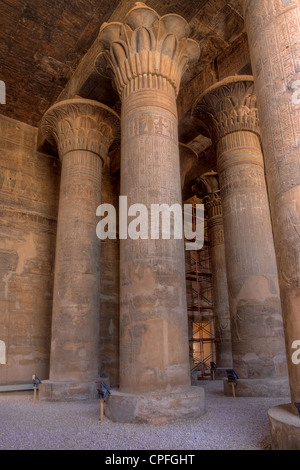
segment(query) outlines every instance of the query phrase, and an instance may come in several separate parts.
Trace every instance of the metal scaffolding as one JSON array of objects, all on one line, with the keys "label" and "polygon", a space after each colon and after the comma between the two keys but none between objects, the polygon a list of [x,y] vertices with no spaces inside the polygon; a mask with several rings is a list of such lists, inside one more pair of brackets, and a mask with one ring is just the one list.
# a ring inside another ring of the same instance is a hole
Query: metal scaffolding
[{"label": "metal scaffolding", "polygon": [[[211,362],[215,362],[215,331],[212,294],[212,277],[210,265],[210,253],[209,244],[207,237],[206,219],[204,219],[205,229],[204,247],[200,250],[190,250],[186,251],[186,270],[187,292],[187,305],[189,324],[189,335],[191,375],[200,379],[211,375]],[[197,211],[193,210],[193,224],[198,223],[195,219]]]}]

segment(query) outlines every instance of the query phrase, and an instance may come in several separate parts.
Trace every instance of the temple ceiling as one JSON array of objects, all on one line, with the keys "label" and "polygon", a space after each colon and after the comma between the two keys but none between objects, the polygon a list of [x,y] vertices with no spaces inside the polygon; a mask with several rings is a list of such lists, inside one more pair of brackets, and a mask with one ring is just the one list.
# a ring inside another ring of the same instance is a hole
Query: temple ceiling
[{"label": "temple ceiling", "polygon": [[[0,0],[0,79],[6,83],[6,105],[0,105],[0,113],[36,127],[46,110],[61,96],[65,94],[65,89],[69,86],[68,94],[79,93],[74,84],[69,85],[81,64],[85,61],[89,50],[96,44],[99,30],[103,22],[122,21],[129,9],[134,6],[135,1],[128,0]],[[184,84],[191,82],[219,57],[232,47],[243,36],[244,26],[239,0],[145,0],[144,2],[160,14],[175,13],[181,15],[189,22],[191,30],[190,37],[199,41],[201,52],[200,60],[185,74]],[[81,86],[82,94],[89,95],[84,97],[102,98],[101,93],[107,95],[107,105],[114,104],[115,96],[109,85],[105,84],[97,87],[86,80]],[[199,142],[200,148],[204,142]]]}]

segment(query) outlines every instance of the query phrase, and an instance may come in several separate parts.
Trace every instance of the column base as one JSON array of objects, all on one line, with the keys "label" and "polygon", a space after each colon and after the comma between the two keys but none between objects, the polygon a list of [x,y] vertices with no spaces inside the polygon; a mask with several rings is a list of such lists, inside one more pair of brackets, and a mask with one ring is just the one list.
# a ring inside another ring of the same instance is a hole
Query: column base
[{"label": "column base", "polygon": [[292,411],[293,404],[284,404],[268,409],[268,415],[271,433],[271,446],[272,450],[300,450],[300,417]]},{"label": "column base", "polygon": [[105,405],[105,414],[111,421],[125,423],[140,424],[144,423],[154,425],[172,423],[180,420],[187,419],[197,418],[201,416],[205,413],[205,396],[203,388],[190,386],[174,392],[135,394],[124,393],[114,390],[111,391],[111,395],[107,397]]},{"label": "column base", "polygon": [[[234,391],[236,397],[286,397],[290,396],[290,388],[288,378],[267,378],[265,379],[239,379],[235,388]],[[223,379],[224,395],[229,396],[233,396],[233,391],[231,383],[229,383],[227,379]]]},{"label": "column base", "polygon": [[96,382],[81,382],[53,381],[47,380],[49,381],[43,381],[39,386],[39,400],[60,401],[71,401],[92,399],[96,399],[98,395],[96,386]]}]

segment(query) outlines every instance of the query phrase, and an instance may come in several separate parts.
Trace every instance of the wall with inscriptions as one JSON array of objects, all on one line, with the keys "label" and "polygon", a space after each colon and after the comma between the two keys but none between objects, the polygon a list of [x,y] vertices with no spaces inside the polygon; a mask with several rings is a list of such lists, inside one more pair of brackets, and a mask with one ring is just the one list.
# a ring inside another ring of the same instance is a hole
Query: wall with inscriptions
[{"label": "wall with inscriptions", "polygon": [[32,374],[36,374],[42,379],[48,378],[50,342],[54,259],[55,253],[56,221],[58,204],[60,165],[57,158],[36,152],[37,129],[11,119],[1,116],[0,121],[0,339],[3,352],[0,364],[0,384],[31,383]]}]

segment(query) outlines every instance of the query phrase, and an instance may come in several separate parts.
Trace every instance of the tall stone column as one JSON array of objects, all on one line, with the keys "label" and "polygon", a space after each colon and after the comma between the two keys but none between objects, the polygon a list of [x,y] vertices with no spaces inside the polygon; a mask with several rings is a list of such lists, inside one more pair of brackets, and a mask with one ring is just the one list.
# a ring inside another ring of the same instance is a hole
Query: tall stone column
[{"label": "tall stone column", "polygon": [[224,370],[232,367],[232,356],[231,335],[230,314],[227,279],[225,250],[222,205],[219,186],[218,173],[211,171],[200,176],[197,180],[193,190],[197,195],[202,196],[208,216],[208,235],[211,260],[213,302],[215,322],[216,352],[216,360],[217,366],[216,377],[226,377],[226,373]]},{"label": "tall stone column", "polygon": [[188,38],[188,23],[178,15],[168,15],[161,17],[152,9],[139,2],[127,15],[123,23],[103,24],[99,36],[106,53],[106,58],[114,74],[114,82],[122,101],[121,130],[121,195],[128,198],[124,212],[135,203],[147,208],[147,214],[141,213],[141,221],[147,224],[149,214],[149,226],[140,230],[135,239],[127,233],[120,234],[120,389],[109,397],[107,404],[107,415],[113,420],[131,422],[166,422],[203,413],[203,390],[190,387],[187,312],[185,284],[184,244],[182,239],[163,239],[161,233],[156,240],[150,232],[151,206],[181,204],[181,198],[176,99],[182,75],[186,70],[188,59],[197,59],[199,55],[198,45]]},{"label": "tall stone column", "polygon": [[237,388],[237,395],[270,396],[279,396],[287,392],[286,364],[277,270],[264,169],[256,102],[252,77],[242,76],[235,76],[226,79],[210,88],[200,97],[193,110],[193,116],[205,123],[216,147],[221,196],[222,200],[227,270],[232,336],[233,366],[240,379]]},{"label": "tall stone column", "polygon": [[[294,403],[300,401],[300,362],[299,358],[300,324],[300,263],[299,238],[300,212],[300,66],[300,0],[243,0],[246,30],[248,37],[254,78],[259,110],[266,172],[277,260],[289,375],[292,405],[288,408],[293,415],[298,413]],[[300,439],[300,429],[298,429],[298,450]],[[290,427],[290,443],[292,432]]]},{"label": "tall stone column", "polygon": [[101,184],[102,166],[109,148],[115,137],[119,123],[119,117],[109,108],[97,102],[78,98],[57,103],[48,110],[41,122],[41,129],[46,139],[57,147],[61,162],[61,174],[54,281],[51,348],[49,381],[43,382],[40,392],[43,398],[58,399],[74,399],[92,396],[96,389],[95,381],[99,378],[99,325],[100,303],[100,242],[96,234],[96,210],[101,202]]}]

